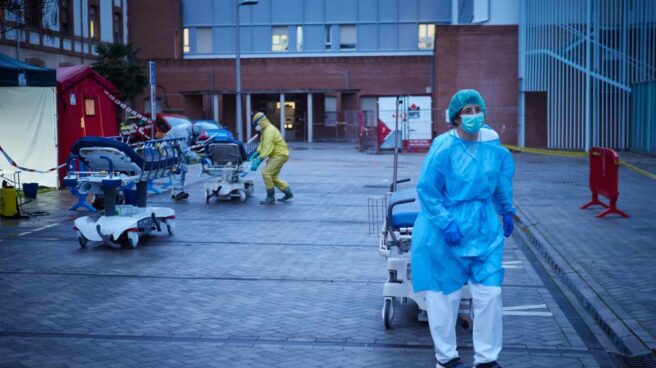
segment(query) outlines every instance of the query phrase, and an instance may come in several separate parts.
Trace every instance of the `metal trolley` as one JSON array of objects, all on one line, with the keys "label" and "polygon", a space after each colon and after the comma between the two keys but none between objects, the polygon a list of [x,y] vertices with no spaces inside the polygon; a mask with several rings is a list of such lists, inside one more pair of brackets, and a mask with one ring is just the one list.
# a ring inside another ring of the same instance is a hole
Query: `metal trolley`
[{"label": "metal trolley", "polygon": [[[74,226],[80,246],[85,247],[89,241],[99,241],[116,248],[124,244],[136,248],[141,234],[147,234],[155,230],[160,231],[165,227],[169,235],[173,234],[175,226],[175,211],[171,208],[147,206],[148,181],[169,176],[180,168],[181,158],[180,138],[152,140],[134,148],[124,142],[121,138],[83,137],[73,145],[68,165],[68,173],[64,180],[64,186],[77,189],[82,194],[101,194],[104,198],[105,205],[104,216],[85,216],[77,218]],[[136,184],[136,205],[120,204],[115,203],[118,190],[130,188]],[[77,169],[84,166],[84,170]]]}]

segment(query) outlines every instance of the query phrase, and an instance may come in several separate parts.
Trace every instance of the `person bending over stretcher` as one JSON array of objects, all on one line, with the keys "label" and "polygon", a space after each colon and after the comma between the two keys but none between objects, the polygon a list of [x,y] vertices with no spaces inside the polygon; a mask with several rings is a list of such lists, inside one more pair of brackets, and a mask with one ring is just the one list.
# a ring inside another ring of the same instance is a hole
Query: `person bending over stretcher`
[{"label": "person bending over stretcher", "polygon": [[249,160],[252,161],[251,170],[256,171],[259,166],[263,161],[268,159],[266,166],[262,172],[262,176],[265,184],[267,196],[260,204],[265,205],[275,204],[276,200],[274,196],[276,187],[285,195],[278,200],[284,202],[294,198],[288,183],[279,178],[279,176],[284,164],[288,161],[289,151],[286,143],[278,129],[270,123],[265,114],[259,112],[254,115],[251,123],[254,130],[260,134],[260,142],[258,148],[251,156]]},{"label": "person bending over stretcher", "polygon": [[178,171],[172,175],[172,198],[175,200],[183,200],[188,198],[188,193],[184,192],[184,186],[186,174],[188,170],[186,162],[198,160],[198,155],[191,150],[190,146],[192,139],[192,129],[191,125],[181,125],[171,128],[164,137],[165,139],[174,138],[185,138],[180,142],[180,147],[182,155],[182,163],[181,163]]}]

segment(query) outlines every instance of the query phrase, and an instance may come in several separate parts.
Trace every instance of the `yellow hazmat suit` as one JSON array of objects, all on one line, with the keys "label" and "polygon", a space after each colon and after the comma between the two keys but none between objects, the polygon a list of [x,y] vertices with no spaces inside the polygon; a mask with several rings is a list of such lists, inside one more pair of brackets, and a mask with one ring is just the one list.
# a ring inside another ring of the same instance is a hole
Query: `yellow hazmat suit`
[{"label": "yellow hazmat suit", "polygon": [[262,175],[266,188],[268,192],[272,190],[276,187],[283,192],[287,191],[289,187],[288,183],[279,178],[283,165],[287,162],[289,154],[289,150],[287,145],[279,130],[273,125],[263,113],[256,113],[253,118],[253,125],[259,126],[260,130],[260,142],[257,151],[262,160],[268,159],[266,166],[262,171]]}]

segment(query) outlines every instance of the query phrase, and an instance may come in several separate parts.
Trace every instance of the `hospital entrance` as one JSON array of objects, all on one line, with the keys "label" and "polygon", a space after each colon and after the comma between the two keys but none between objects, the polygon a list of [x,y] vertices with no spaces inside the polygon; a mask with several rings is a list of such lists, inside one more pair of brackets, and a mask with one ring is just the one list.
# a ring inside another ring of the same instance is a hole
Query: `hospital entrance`
[{"label": "hospital entrance", "polygon": [[261,94],[251,96],[251,109],[252,113],[261,112],[265,113],[268,118],[284,135],[285,140],[290,141],[302,141],[307,140],[307,94],[285,94],[283,100],[279,94]]}]

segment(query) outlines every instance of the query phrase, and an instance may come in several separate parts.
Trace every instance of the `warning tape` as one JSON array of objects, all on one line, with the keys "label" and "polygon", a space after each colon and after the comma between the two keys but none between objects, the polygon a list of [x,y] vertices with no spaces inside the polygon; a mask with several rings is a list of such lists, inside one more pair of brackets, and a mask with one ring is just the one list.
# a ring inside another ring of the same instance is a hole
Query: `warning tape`
[{"label": "warning tape", "polygon": [[40,170],[32,169],[21,166],[20,166],[8,155],[4,149],[0,146],[0,152],[12,166],[26,172],[31,172],[44,174],[47,173],[57,170],[65,166],[66,166],[67,163],[62,164],[58,166],[51,168],[47,170]]},{"label": "warning tape", "polygon": [[[139,133],[145,135],[145,129],[150,129],[153,123],[151,119],[139,113],[131,108],[111,94],[108,91],[104,90],[104,92],[112,102],[113,102],[122,109],[126,111],[131,115],[136,117],[149,124],[142,127],[136,127],[135,131],[139,131]],[[51,168],[47,170],[39,170],[27,168],[19,165],[10,157],[4,149],[0,145],[0,152],[12,166],[23,171],[28,172],[40,173],[42,174],[49,173],[64,167],[68,163],[64,163],[58,166]]]},{"label": "warning tape", "polygon": [[149,124],[153,124],[153,121],[149,118],[136,111],[130,107],[125,103],[121,101],[106,90],[104,90],[104,92],[112,102],[113,102],[122,109],[126,111],[132,115]]},{"label": "warning tape", "polygon": [[[589,154],[587,152],[573,151],[563,151],[522,147],[511,145],[505,144],[504,146],[510,150],[519,152],[523,152],[546,155],[566,157],[587,158]],[[651,173],[645,170],[639,168],[623,160],[619,160],[619,165],[623,166],[639,174],[651,179],[656,180],[656,174]]]},{"label": "warning tape", "polygon": [[153,123],[152,119],[151,119],[136,111],[120,100],[114,96],[106,90],[103,91],[111,101],[115,103],[118,107],[127,112],[132,116],[134,116],[147,123],[145,126],[140,127],[133,123],[129,133],[139,132],[141,135],[148,136],[145,129],[151,129]]}]

